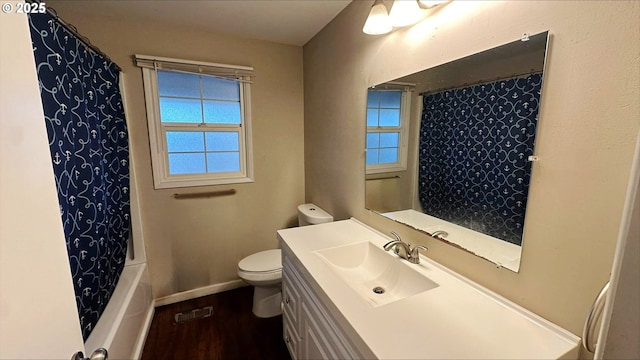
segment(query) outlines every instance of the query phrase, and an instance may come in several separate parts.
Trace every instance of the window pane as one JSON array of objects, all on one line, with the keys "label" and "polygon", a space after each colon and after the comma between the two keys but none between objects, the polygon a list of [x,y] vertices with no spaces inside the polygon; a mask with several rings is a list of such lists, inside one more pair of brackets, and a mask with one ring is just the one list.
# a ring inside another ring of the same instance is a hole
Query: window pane
[{"label": "window pane", "polygon": [[203,98],[222,100],[239,101],[240,99],[239,83],[236,81],[216,78],[208,76],[202,76],[202,84]]},{"label": "window pane", "polygon": [[234,132],[206,132],[206,151],[239,151],[239,144],[238,133]]},{"label": "window pane", "polygon": [[380,146],[380,134],[378,133],[367,133],[366,144],[366,148],[379,148]]},{"label": "window pane", "polygon": [[157,70],[158,86],[159,96],[172,96],[183,97],[200,98],[200,90],[199,75],[191,74],[186,74],[176,72]]},{"label": "window pane", "polygon": [[399,133],[397,132],[394,132],[390,133],[380,133],[380,147],[392,147],[397,148],[399,145]]},{"label": "window pane", "polygon": [[367,109],[367,126],[370,127],[376,127],[379,125],[378,120],[378,115],[379,113],[377,109]]},{"label": "window pane", "polygon": [[368,93],[367,107],[371,108],[375,108],[379,107],[379,97],[380,92],[378,91],[369,90]]},{"label": "window pane", "polygon": [[240,161],[238,152],[221,152],[219,153],[207,153],[208,172],[236,172],[240,171]]},{"label": "window pane", "polygon": [[384,149],[380,149],[379,162],[382,163],[394,163],[398,162],[398,149],[396,148],[382,148]]},{"label": "window pane", "polygon": [[400,126],[400,110],[398,109],[381,109],[380,112],[380,126],[396,126],[394,127]]},{"label": "window pane", "polygon": [[380,108],[392,108],[399,109],[401,102],[401,91],[381,91],[380,94]]},{"label": "window pane", "polygon": [[170,131],[166,133],[167,139],[167,152],[204,152],[204,132],[182,132]]},{"label": "window pane", "polygon": [[199,100],[168,98],[164,98],[160,97],[160,113],[162,122],[196,123],[202,123],[202,112],[200,99]]},{"label": "window pane", "polygon": [[196,154],[168,154],[169,166],[169,175],[190,174],[205,173],[206,171],[204,153],[200,153]]},{"label": "window pane", "polygon": [[376,149],[367,149],[366,154],[366,165],[373,165],[378,164],[378,155],[379,151]]},{"label": "window pane", "polygon": [[205,123],[232,124],[241,124],[240,103],[238,102],[209,101],[204,101],[205,119]]}]

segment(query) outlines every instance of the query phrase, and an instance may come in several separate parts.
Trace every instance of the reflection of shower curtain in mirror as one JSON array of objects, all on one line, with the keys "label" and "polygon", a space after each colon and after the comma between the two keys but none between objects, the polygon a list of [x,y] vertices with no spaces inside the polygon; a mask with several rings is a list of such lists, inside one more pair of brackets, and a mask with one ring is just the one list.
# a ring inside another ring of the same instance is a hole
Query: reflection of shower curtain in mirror
[{"label": "reflection of shower curtain in mirror", "polygon": [[531,168],[528,157],[533,154],[542,78],[539,73],[516,78],[424,95],[420,138],[418,188],[420,202],[424,212],[430,215],[515,244],[521,245]]},{"label": "reflection of shower curtain in mirror", "polygon": [[130,228],[129,213],[129,156],[127,131],[119,85],[119,69],[107,58],[93,52],[49,14],[31,14],[29,21],[42,100],[60,206],[61,214],[83,336],[85,341],[104,310],[116,285],[124,265]]}]

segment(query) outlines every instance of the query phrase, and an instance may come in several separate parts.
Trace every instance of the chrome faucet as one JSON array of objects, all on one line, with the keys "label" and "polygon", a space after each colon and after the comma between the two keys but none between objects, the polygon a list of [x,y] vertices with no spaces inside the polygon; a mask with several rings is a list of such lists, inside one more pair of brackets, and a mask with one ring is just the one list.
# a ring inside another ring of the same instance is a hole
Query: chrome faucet
[{"label": "chrome faucet", "polygon": [[429,236],[434,237],[440,236],[444,238],[445,237],[449,235],[448,232],[441,230],[439,230],[434,232]]},{"label": "chrome faucet", "polygon": [[392,231],[391,233],[396,239],[385,244],[383,247],[385,251],[388,251],[395,247],[394,252],[400,257],[410,262],[418,265],[420,260],[419,255],[419,250],[427,251],[426,246],[418,245],[412,248],[410,244],[405,242],[401,240],[400,236],[396,233]]},{"label": "chrome faucet", "polygon": [[[391,230],[391,235],[393,235],[396,239],[386,243],[383,247],[386,252],[392,249],[390,248],[395,248],[394,251],[396,254],[402,258],[407,259],[411,252],[410,245],[401,240],[400,236],[395,232]],[[402,248],[402,253],[401,251]]]}]

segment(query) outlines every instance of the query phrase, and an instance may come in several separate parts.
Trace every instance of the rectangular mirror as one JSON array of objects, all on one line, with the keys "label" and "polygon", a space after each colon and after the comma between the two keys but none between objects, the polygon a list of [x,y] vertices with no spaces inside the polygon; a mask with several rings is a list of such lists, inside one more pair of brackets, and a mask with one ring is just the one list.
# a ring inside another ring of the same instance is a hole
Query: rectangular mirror
[{"label": "rectangular mirror", "polygon": [[519,270],[529,186],[532,175],[532,162],[537,160],[534,149],[548,38],[548,31],[531,36],[526,35],[516,41],[378,85],[368,89],[366,143],[366,208],[486,259],[515,272]]}]

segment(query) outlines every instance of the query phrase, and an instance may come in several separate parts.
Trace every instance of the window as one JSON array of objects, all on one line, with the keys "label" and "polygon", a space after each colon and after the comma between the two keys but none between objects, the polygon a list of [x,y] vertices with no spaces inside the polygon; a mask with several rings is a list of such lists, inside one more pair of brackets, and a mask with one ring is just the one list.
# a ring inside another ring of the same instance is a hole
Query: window
[{"label": "window", "polygon": [[136,55],[137,65],[142,67],[145,89],[154,181],[155,188],[166,188],[252,182],[250,118],[250,68],[244,67]]},{"label": "window", "polygon": [[410,91],[399,89],[369,89],[368,93],[367,110],[366,160],[366,174],[400,171],[406,170],[407,146],[407,131],[410,106]]}]

